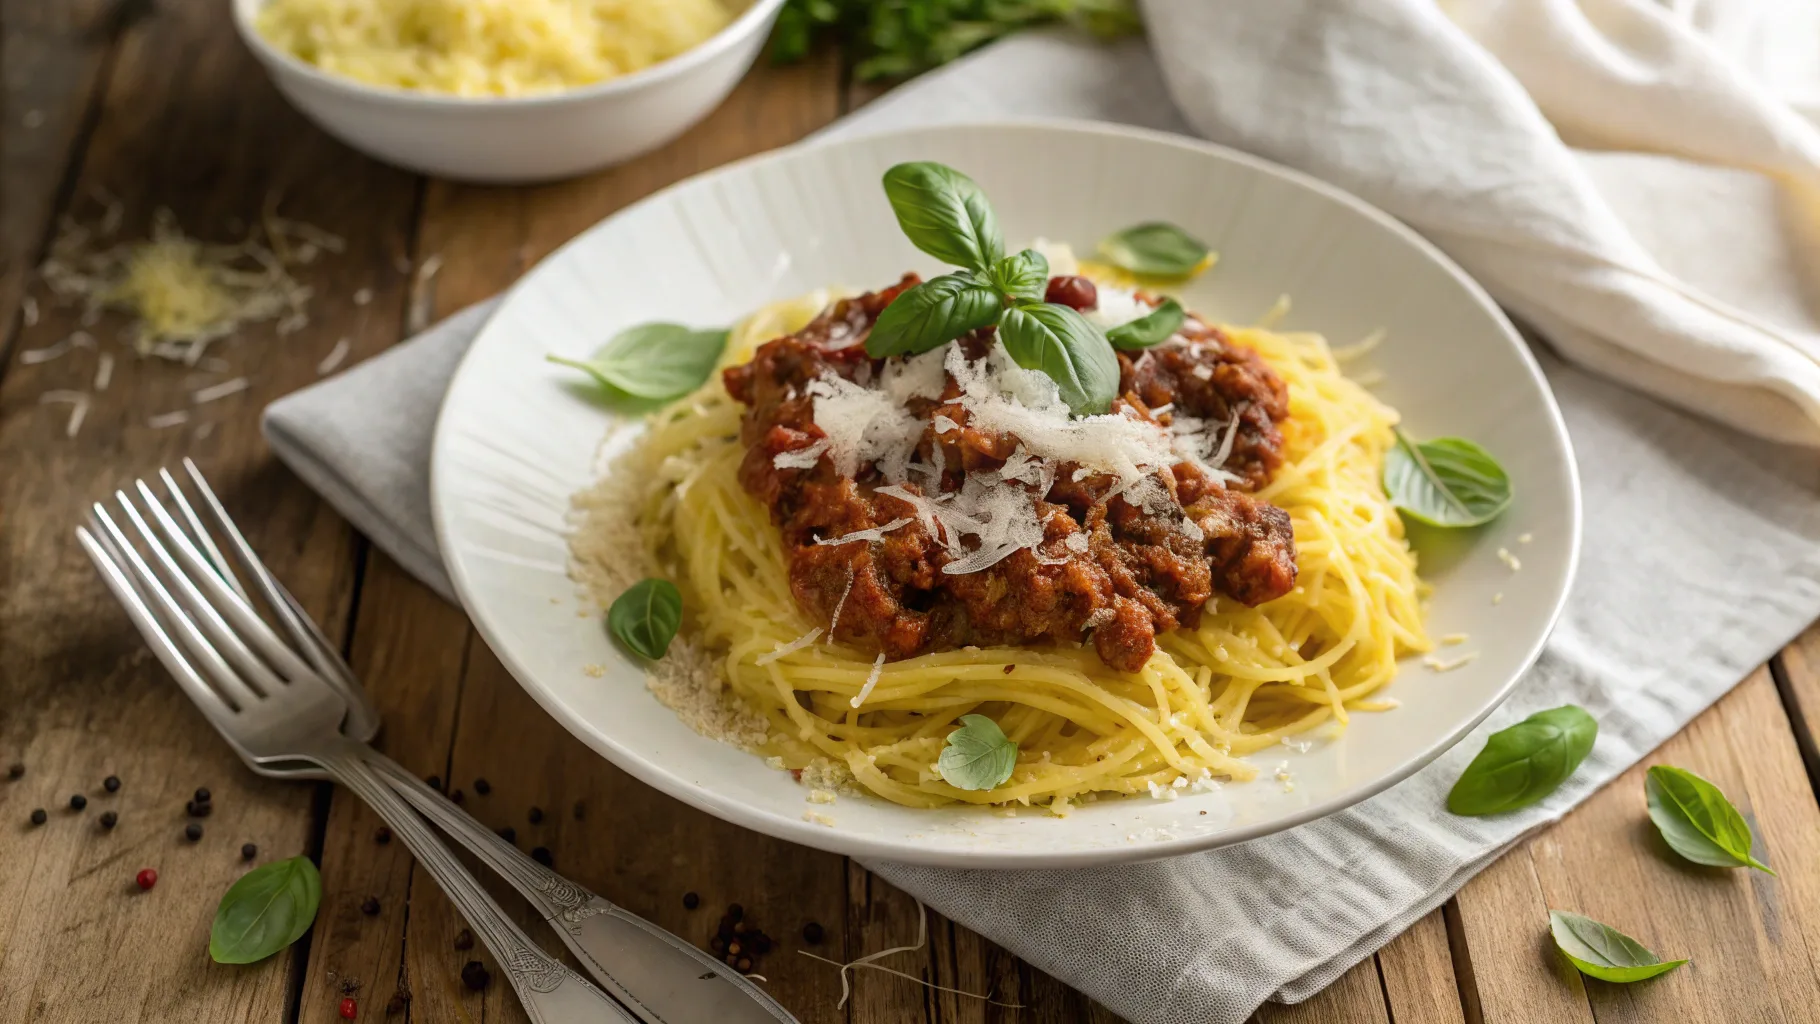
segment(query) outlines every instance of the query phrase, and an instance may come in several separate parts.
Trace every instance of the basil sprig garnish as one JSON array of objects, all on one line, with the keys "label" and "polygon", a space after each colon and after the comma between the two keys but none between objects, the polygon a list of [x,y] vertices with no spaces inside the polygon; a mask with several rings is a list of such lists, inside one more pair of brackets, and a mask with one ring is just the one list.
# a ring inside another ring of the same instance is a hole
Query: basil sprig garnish
[{"label": "basil sprig garnish", "polygon": [[1701,777],[1678,767],[1656,765],[1647,770],[1646,793],[1649,814],[1666,842],[1680,856],[1698,864],[1721,867],[1752,867],[1775,876],[1775,872],[1752,856],[1753,834],[1743,817],[1717,787]]},{"label": "basil sprig garnish", "polygon": [[1076,414],[1086,415],[1106,412],[1117,393],[1121,369],[1111,347],[1093,325],[1072,308],[1056,304],[1019,305],[1006,311],[999,323],[999,337],[1006,350],[1020,367],[1045,372],[1056,384],[1062,398]]},{"label": "basil sprig garnish", "polygon": [[942,276],[916,285],[902,293],[881,312],[866,342],[867,353],[874,357],[911,355],[930,350],[968,332],[997,323],[1003,311],[1003,301],[999,291],[969,273],[961,272]]},{"label": "basil sprig garnish", "polygon": [[973,791],[993,789],[1010,778],[1016,763],[1017,747],[991,719],[976,713],[960,717],[961,727],[950,733],[937,762],[937,770],[944,780],[958,789]]},{"label": "basil sprig garnish", "polygon": [[321,880],[316,866],[306,857],[300,856],[259,866],[236,881],[221,898],[210,932],[209,952],[212,959],[222,964],[247,964],[260,961],[290,946],[311,928],[321,902]]},{"label": "basil sprig garnish", "polygon": [[1123,350],[1139,350],[1159,344],[1169,339],[1180,329],[1186,318],[1184,308],[1173,298],[1166,298],[1162,303],[1149,313],[1138,319],[1108,330],[1107,339],[1115,348]]},{"label": "basil sprig garnish", "polygon": [[663,657],[681,625],[682,597],[675,585],[664,579],[646,578],[629,588],[616,599],[608,611],[607,624],[610,631],[627,648],[648,659],[655,660]]},{"label": "basil sprig garnish", "polygon": [[1185,278],[1192,274],[1210,255],[1210,250],[1205,244],[1174,225],[1160,222],[1151,222],[1133,226],[1108,237],[1099,243],[1099,252],[1108,262],[1131,272],[1154,277]]},{"label": "basil sprig garnish", "polygon": [[1582,974],[1608,982],[1630,983],[1661,975],[1686,963],[1686,959],[1665,961],[1629,936],[1600,922],[1576,913],[1550,910],[1551,934],[1558,949]]},{"label": "basil sprig garnish", "polygon": [[933,349],[969,332],[997,324],[1008,352],[1020,366],[1041,371],[1054,380],[1063,399],[1077,416],[1105,413],[1116,396],[1119,377],[1118,361],[1102,331],[1071,308],[1041,301],[1047,287],[1048,260],[1032,249],[1007,258],[994,213],[975,182],[954,169],[931,162],[897,164],[884,174],[884,187],[902,230],[919,249],[964,270],[913,286],[886,307],[865,342],[866,352],[874,358],[911,355]]},{"label": "basil sprig garnish", "polygon": [[1523,721],[1492,734],[1449,793],[1447,806],[1454,815],[1476,816],[1505,813],[1531,805],[1550,794],[1575,771],[1593,747],[1598,722],[1578,706],[1568,705],[1534,714]]},{"label": "basil sprig garnish", "polygon": [[1398,429],[1395,446],[1386,454],[1382,477],[1385,490],[1393,505],[1410,517],[1433,526],[1448,528],[1477,526],[1489,521],[1504,511],[1512,501],[1512,488],[1508,476],[1496,460],[1472,441],[1450,437],[1415,444]]},{"label": "basil sprig garnish", "polygon": [[729,334],[725,329],[694,329],[671,323],[646,323],[621,331],[586,360],[577,360],[551,354],[548,361],[579,369],[591,375],[612,394],[654,400],[670,400],[687,394],[703,385],[716,367]]}]

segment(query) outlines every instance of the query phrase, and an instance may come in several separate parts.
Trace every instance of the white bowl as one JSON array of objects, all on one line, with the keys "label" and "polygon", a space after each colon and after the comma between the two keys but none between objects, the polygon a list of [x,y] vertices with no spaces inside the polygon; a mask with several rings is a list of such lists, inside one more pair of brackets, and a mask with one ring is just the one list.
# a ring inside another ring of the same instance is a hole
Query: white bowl
[{"label": "white bowl", "polygon": [[243,39],[268,72],[280,92],[312,121],[345,143],[380,160],[430,175],[479,183],[525,183],[573,176],[631,159],[675,139],[720,104],[746,72],[765,41],[784,0],[753,0],[731,24],[709,39],[678,56],[629,75],[562,92],[505,98],[469,98],[375,86],[329,74],[273,46],[254,28],[253,19],[267,0],[233,0],[234,21]]},{"label": "white bowl", "polygon": [[[1579,500],[1569,441],[1547,386],[1527,348],[1484,292],[1433,247],[1387,216],[1329,186],[1245,155],[1185,138],[1103,125],[1046,123],[934,127],[783,150],[690,179],[627,208],[576,238],[518,282],[473,345],[453,380],[434,437],[431,496],[442,550],[464,604],[487,641],[530,694],[575,735],[637,778],[715,815],[768,834],[841,853],[910,862],[977,867],[1057,867],[1159,857],[1241,841],[1308,821],[1374,794],[1435,758],[1493,709],[1537,655],[1567,592],[1579,536]],[[592,480],[609,416],[570,372],[543,361],[547,352],[581,357],[621,328],[649,319],[727,325],[762,303],[828,285],[873,286],[936,268],[903,238],[879,185],[886,167],[910,159],[942,160],[975,177],[991,199],[1012,245],[1039,235],[1087,248],[1109,232],[1149,219],[1172,220],[1215,246],[1220,263],[1186,290],[1188,305],[1222,321],[1249,323],[1286,293],[1294,299],[1285,327],[1323,331],[1338,344],[1387,331],[1371,360],[1386,377],[1378,392],[1402,411],[1415,437],[1469,436],[1497,455],[1513,479],[1516,501],[1500,519],[1446,551],[1420,547],[1433,592],[1432,634],[1469,633],[1478,659],[1443,674],[1409,661],[1389,690],[1400,709],[1355,715],[1345,735],[1302,752],[1276,748],[1255,756],[1261,779],[1163,802],[1145,797],[1097,801],[1062,819],[1031,810],[1012,817],[965,807],[918,811],[859,796],[811,806],[804,788],[751,755],[696,734],[645,690],[643,668],[620,653],[565,573],[567,499]],[[1519,573],[1496,557],[1501,546],[1522,553]],[[1293,789],[1272,778],[1279,761],[1294,775]],[[828,813],[833,828],[804,819],[808,810]]]}]

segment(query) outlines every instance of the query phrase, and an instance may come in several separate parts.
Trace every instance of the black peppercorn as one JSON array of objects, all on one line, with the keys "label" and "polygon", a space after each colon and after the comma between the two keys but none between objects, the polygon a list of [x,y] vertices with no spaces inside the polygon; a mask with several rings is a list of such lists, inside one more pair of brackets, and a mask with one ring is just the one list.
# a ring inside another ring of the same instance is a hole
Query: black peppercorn
[{"label": "black peppercorn", "polygon": [[212,804],[208,802],[200,802],[192,800],[186,804],[186,813],[192,817],[206,817],[210,815],[212,811]]},{"label": "black peppercorn", "polygon": [[456,788],[450,795],[450,799],[457,804],[462,804],[465,799],[465,795],[462,789]]},{"label": "black peppercorn", "polygon": [[506,826],[497,830],[498,835],[509,843],[515,843],[516,837],[516,833],[514,828],[510,826]]},{"label": "black peppercorn", "polygon": [[737,935],[743,934],[748,930],[748,926],[743,920],[735,922],[732,928],[733,933]]},{"label": "black peppercorn", "polygon": [[16,780],[22,777],[25,773],[25,766],[21,763],[15,762],[8,766],[8,778],[12,780]]},{"label": "black peppercorn", "polygon": [[465,963],[460,973],[461,979],[470,990],[477,991],[485,989],[490,981],[490,974],[480,961],[471,960]]},{"label": "black peppercorn", "polygon": [[256,845],[250,842],[242,845],[240,852],[243,860],[252,860],[257,856],[258,850]]},{"label": "black peppercorn", "polygon": [[69,806],[71,810],[80,811],[86,808],[87,804],[87,797],[81,794],[74,794],[69,799]]},{"label": "black peppercorn", "polygon": [[716,953],[725,953],[727,948],[727,942],[718,936],[711,938],[709,944],[712,951]]},{"label": "black peppercorn", "polygon": [[207,804],[211,799],[211,793],[207,787],[199,787],[194,791],[193,798],[197,803]]},{"label": "black peppercorn", "polygon": [[740,958],[735,966],[737,970],[743,973],[751,971],[754,963],[748,958]]},{"label": "black peppercorn", "polygon": [[441,791],[443,786],[440,776],[434,775],[426,776],[426,782],[429,787],[436,790]]},{"label": "black peppercorn", "polygon": [[385,826],[379,826],[374,833],[374,838],[375,842],[382,845],[387,844],[392,840],[392,833],[389,827]]},{"label": "black peppercorn", "polygon": [[742,954],[745,950],[741,943],[737,940],[728,943],[726,952],[730,955],[735,956]]},{"label": "black peppercorn", "polygon": [[384,1010],[386,1016],[393,1016],[403,1012],[410,999],[402,992],[394,995],[386,1004]]},{"label": "black peppercorn", "polygon": [[804,926],[802,935],[805,942],[812,945],[820,944],[824,938],[824,929],[819,923],[811,921]]},{"label": "black peppercorn", "polygon": [[203,837],[203,829],[201,825],[197,823],[192,823],[187,825],[184,831],[186,838],[193,842],[198,841]]},{"label": "black peppercorn", "polygon": [[117,775],[108,775],[103,782],[103,786],[106,792],[111,793],[117,793],[121,787],[121,782]]},{"label": "black peppercorn", "polygon": [[534,806],[530,808],[527,816],[530,823],[534,825],[539,824],[544,820],[545,814],[541,808]]},{"label": "black peppercorn", "polygon": [[531,854],[532,859],[547,868],[553,867],[553,856],[548,848],[541,846],[537,846],[532,849]]},{"label": "black peppercorn", "polygon": [[697,909],[700,903],[700,897],[696,892],[690,891],[683,895],[682,901],[685,908],[691,910]]},{"label": "black peppercorn", "polygon": [[33,825],[42,825],[47,821],[48,817],[47,812],[41,808],[33,810],[30,814],[30,820]]},{"label": "black peppercorn", "polygon": [[474,937],[469,929],[463,928],[456,936],[453,942],[454,948],[459,951],[465,951],[471,949],[474,943]]},{"label": "black peppercorn", "polygon": [[731,921],[738,922],[744,917],[744,910],[743,906],[737,903],[732,903],[727,909],[726,915]]},{"label": "black peppercorn", "polygon": [[378,899],[374,896],[369,896],[364,899],[360,905],[361,913],[371,916],[379,914],[381,908]]},{"label": "black peppercorn", "polygon": [[585,804],[581,801],[577,801],[574,805],[572,811],[574,819],[578,821],[584,819],[585,815]]},{"label": "black peppercorn", "polygon": [[113,829],[117,823],[117,814],[113,811],[108,811],[101,814],[99,818],[99,823],[102,828],[107,829]]},{"label": "black peppercorn", "polygon": [[490,794],[491,790],[491,786],[487,779],[483,777],[474,779],[473,787],[476,793],[481,796],[486,796]]}]

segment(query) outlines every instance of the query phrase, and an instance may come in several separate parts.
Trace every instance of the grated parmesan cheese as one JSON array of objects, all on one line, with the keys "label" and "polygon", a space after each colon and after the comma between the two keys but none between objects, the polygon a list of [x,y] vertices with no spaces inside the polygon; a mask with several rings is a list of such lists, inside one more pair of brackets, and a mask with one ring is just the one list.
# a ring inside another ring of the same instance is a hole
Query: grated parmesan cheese
[{"label": "grated parmesan cheese", "polygon": [[192,393],[192,403],[199,405],[206,404],[246,390],[250,387],[250,383],[246,377],[240,377],[197,390]]},{"label": "grated parmesan cheese", "polygon": [[350,338],[344,337],[339,339],[334,347],[319,363],[317,367],[318,376],[325,376],[335,371],[343,363],[351,348]]},{"label": "grated parmesan cheese", "polygon": [[778,645],[773,651],[756,657],[755,663],[761,665],[770,664],[800,650],[804,649],[812,645],[823,632],[822,628],[818,626],[813,628],[803,635],[787,643]]},{"label": "grated parmesan cheese", "polygon": [[1456,658],[1449,660],[1444,660],[1433,654],[1427,655],[1423,660],[1423,664],[1431,670],[1438,673],[1447,672],[1461,667],[1475,660],[1480,652],[1472,651],[1461,654]]},{"label": "grated parmesan cheese", "polygon": [[1497,551],[1497,557],[1513,572],[1518,572],[1521,568],[1521,561],[1506,548],[1500,547]]},{"label": "grated parmesan cheese", "polygon": [[1153,307],[1138,297],[1135,290],[1101,283],[1097,288],[1097,306],[1083,314],[1087,319],[1104,330],[1109,330],[1137,320],[1153,311]]},{"label": "grated parmesan cheese", "polygon": [[88,412],[90,400],[86,393],[67,390],[50,390],[40,395],[38,404],[67,404],[72,407],[65,428],[65,438],[73,438],[77,436]]},{"label": "grated parmesan cheese", "polygon": [[873,691],[880,679],[886,655],[881,651],[877,656],[864,684],[859,692],[850,702],[850,706],[856,709],[861,707]]}]

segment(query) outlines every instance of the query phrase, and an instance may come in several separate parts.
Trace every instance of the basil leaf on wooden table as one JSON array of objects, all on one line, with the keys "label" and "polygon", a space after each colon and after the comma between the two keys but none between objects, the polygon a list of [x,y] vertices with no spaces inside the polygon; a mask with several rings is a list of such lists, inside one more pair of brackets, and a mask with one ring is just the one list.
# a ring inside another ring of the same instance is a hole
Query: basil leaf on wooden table
[{"label": "basil leaf on wooden table", "polygon": [[1116,348],[1123,350],[1140,350],[1166,341],[1180,329],[1186,317],[1183,307],[1173,298],[1168,298],[1152,311],[1138,319],[1108,330],[1105,337]]},{"label": "basil leaf on wooden table", "polygon": [[671,323],[647,323],[628,328],[610,340],[585,361],[550,355],[548,361],[586,371],[608,389],[636,397],[658,400],[676,399],[700,387],[715,370],[729,333],[722,329],[697,330]]},{"label": "basil leaf on wooden table", "polygon": [[1382,482],[1393,505],[1410,517],[1434,526],[1446,528],[1482,525],[1503,512],[1513,498],[1508,476],[1494,458],[1473,442],[1451,437],[1416,444],[1399,430],[1396,445],[1386,454]]},{"label": "basil leaf on wooden table", "polygon": [[1504,813],[1532,805],[1551,793],[1573,773],[1593,747],[1597,732],[1597,721],[1578,706],[1568,705],[1535,714],[1492,735],[1450,791],[1447,808],[1456,815],[1475,816]]},{"label": "basil leaf on wooden table", "polygon": [[1551,933],[1557,947],[1581,973],[1607,982],[1630,983],[1661,975],[1686,963],[1686,959],[1665,961],[1630,937],[1602,923],[1579,914],[1550,910]]},{"label": "basil leaf on wooden table", "polygon": [[974,791],[991,789],[1005,782],[1011,775],[1016,764],[1017,747],[990,718],[970,713],[961,717],[961,727],[950,734],[937,762],[937,770],[948,783],[959,789]]},{"label": "basil leaf on wooden table", "polygon": [[889,169],[883,177],[884,188],[903,232],[918,249],[944,262],[986,274],[1004,255],[1004,243],[993,211],[977,184],[957,170],[938,163],[923,161],[899,164]]},{"label": "basil leaf on wooden table", "polygon": [[1683,858],[1704,865],[1722,867],[1752,867],[1775,876],[1774,871],[1752,856],[1753,834],[1742,816],[1719,789],[1706,780],[1686,770],[1666,765],[1656,765],[1647,770],[1646,795],[1650,817],[1670,847]]},{"label": "basil leaf on wooden table", "polygon": [[1049,275],[1049,265],[1045,256],[1033,249],[1025,249],[994,264],[990,277],[993,283],[1000,291],[1014,299],[1029,302],[1042,302],[1046,293]]},{"label": "basil leaf on wooden table", "polygon": [[239,878],[221,898],[210,933],[209,952],[212,959],[223,964],[246,964],[260,961],[290,946],[311,928],[321,901],[321,883],[317,867],[306,857],[301,856],[264,865]]},{"label": "basil leaf on wooden table", "polygon": [[999,339],[1018,366],[1043,372],[1056,382],[1062,398],[1076,415],[1105,414],[1116,395],[1120,376],[1117,358],[1103,335],[1073,308],[1046,303],[1013,307],[1005,312],[999,324]]},{"label": "basil leaf on wooden table", "polygon": [[927,351],[969,332],[997,323],[1003,309],[1002,299],[997,291],[968,273],[954,273],[918,284],[900,294],[880,313],[865,343],[866,353],[875,358],[912,355]]},{"label": "basil leaf on wooden table", "polygon": [[607,625],[614,636],[629,649],[648,659],[655,660],[663,657],[680,626],[682,603],[680,592],[670,581],[648,577],[629,588],[614,601],[607,614]]},{"label": "basil leaf on wooden table", "polygon": [[1210,255],[1208,247],[1176,226],[1159,221],[1136,225],[1100,241],[1099,252],[1109,262],[1133,273],[1158,277],[1183,278],[1192,275]]}]

